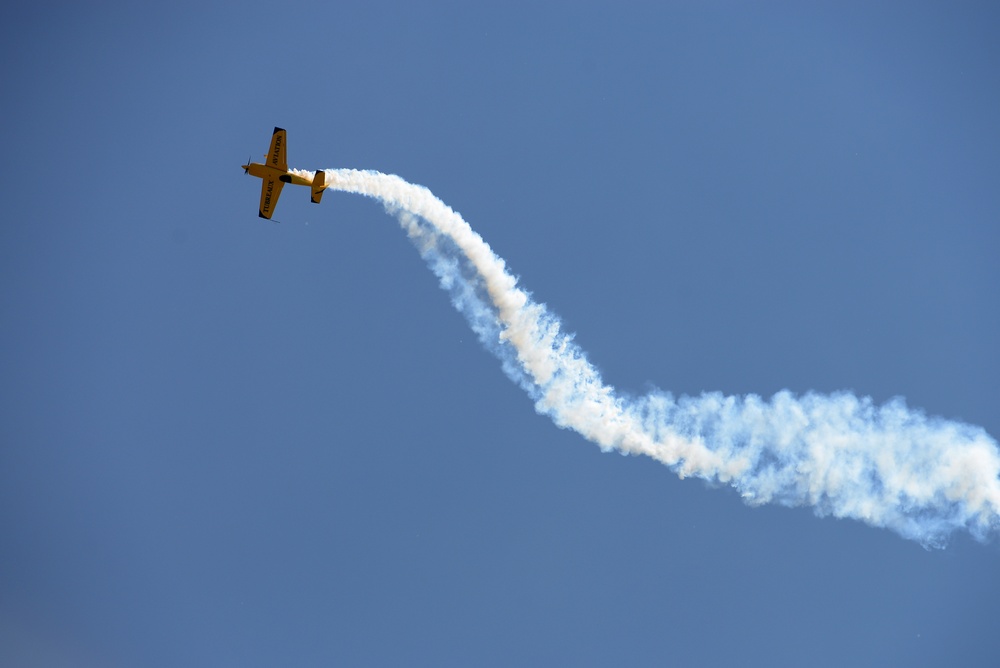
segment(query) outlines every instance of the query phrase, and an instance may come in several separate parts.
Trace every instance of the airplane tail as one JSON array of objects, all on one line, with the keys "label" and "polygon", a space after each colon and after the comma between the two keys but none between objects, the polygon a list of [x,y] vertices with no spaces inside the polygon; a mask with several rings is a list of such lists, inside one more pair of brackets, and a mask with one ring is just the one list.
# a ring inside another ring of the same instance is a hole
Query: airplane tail
[{"label": "airplane tail", "polygon": [[327,187],[326,182],[326,172],[323,170],[317,170],[312,183],[312,194],[311,199],[312,203],[320,203],[324,191]]}]

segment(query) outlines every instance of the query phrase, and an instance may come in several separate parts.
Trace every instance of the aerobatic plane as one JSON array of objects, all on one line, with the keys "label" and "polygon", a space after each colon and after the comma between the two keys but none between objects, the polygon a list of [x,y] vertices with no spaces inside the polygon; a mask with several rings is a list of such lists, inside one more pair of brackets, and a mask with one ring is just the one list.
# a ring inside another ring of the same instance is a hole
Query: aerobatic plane
[{"label": "aerobatic plane", "polygon": [[318,204],[326,187],[325,179],[326,175],[323,170],[317,170],[312,180],[288,171],[286,152],[286,130],[276,127],[273,132],[269,151],[266,156],[266,163],[250,163],[242,166],[246,173],[262,179],[262,184],[259,209],[259,217],[267,219],[271,218],[284,184],[288,183],[312,187],[311,201]]}]

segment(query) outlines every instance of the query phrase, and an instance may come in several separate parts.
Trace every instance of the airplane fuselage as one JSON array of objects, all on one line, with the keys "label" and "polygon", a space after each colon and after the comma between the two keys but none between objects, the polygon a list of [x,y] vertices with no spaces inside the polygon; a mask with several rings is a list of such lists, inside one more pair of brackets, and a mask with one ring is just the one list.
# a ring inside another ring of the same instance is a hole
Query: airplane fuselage
[{"label": "airplane fuselage", "polygon": [[251,164],[241,166],[252,176],[261,178],[267,181],[281,180],[284,183],[290,183],[296,185],[313,186],[312,181],[296,174],[266,164],[258,163],[249,163]]}]

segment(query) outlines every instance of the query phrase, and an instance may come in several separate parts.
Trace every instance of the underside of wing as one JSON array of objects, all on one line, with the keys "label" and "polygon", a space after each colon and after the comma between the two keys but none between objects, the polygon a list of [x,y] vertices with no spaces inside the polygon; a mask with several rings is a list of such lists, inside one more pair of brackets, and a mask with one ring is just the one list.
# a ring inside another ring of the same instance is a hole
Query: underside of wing
[{"label": "underside of wing", "polygon": [[265,177],[262,182],[262,186],[259,210],[259,217],[263,218],[270,219],[279,197],[284,183],[277,178],[271,177]]},{"label": "underside of wing", "polygon": [[275,127],[273,133],[269,151],[267,157],[268,165],[283,171],[287,171],[286,143],[286,131],[281,128]]}]

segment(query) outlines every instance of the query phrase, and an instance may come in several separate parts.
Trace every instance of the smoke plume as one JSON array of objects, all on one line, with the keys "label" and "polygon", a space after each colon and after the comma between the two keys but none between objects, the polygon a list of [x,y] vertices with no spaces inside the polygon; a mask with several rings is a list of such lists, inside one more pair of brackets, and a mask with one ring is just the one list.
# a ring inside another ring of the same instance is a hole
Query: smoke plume
[{"label": "smoke plume", "polygon": [[500,359],[505,373],[531,396],[539,413],[549,416],[559,427],[572,429],[604,449],[653,457],[683,477],[692,476],[733,486],[749,504],[810,505],[820,515],[854,518],[874,526],[888,528],[928,546],[942,546],[951,532],[963,528],[982,541],[996,536],[1000,527],[1000,455],[996,442],[980,427],[931,417],[897,399],[882,405],[848,393],[795,395],[785,390],[768,399],[753,395],[729,396],[711,392],[692,397],[655,392],[639,399],[622,396],[606,383],[546,306],[532,300],[480,236],[455,212],[425,188],[373,171],[326,170],[331,189],[364,195],[379,200],[401,225],[486,348]]}]

